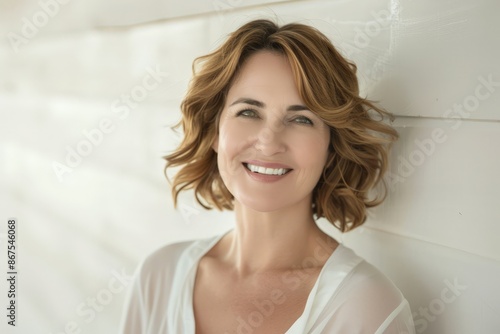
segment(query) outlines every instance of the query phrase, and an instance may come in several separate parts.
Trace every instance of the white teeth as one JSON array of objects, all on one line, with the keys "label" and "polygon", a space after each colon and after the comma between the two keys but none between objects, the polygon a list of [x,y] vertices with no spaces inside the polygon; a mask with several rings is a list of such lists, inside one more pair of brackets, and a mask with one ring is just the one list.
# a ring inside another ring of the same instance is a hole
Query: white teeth
[{"label": "white teeth", "polygon": [[267,168],[259,166],[248,164],[247,165],[248,169],[252,171],[252,172],[256,172],[261,174],[274,175],[281,175],[285,174],[288,170],[289,169],[279,168],[280,169]]}]

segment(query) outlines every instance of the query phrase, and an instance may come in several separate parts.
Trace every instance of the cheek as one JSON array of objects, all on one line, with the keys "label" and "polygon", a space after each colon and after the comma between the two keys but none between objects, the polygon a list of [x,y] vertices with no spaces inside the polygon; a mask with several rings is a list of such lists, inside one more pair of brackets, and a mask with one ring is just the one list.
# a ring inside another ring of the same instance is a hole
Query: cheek
[{"label": "cheek", "polygon": [[314,137],[306,138],[296,143],[297,147],[297,151],[300,152],[300,161],[304,166],[311,167],[323,168],[327,158],[328,154],[328,144],[330,143],[323,138],[318,136],[319,137]]},{"label": "cheek", "polygon": [[238,149],[242,148],[242,143],[244,143],[247,137],[244,129],[237,125],[237,122],[232,124],[228,124],[221,129],[219,137],[219,144],[220,149],[224,151],[226,155],[232,156],[237,153],[238,153]]},{"label": "cheek", "polygon": [[247,136],[242,129],[235,124],[227,124],[220,128],[219,139],[218,163],[221,174],[227,174],[228,176],[232,176],[241,171],[241,162],[245,157],[241,155],[245,153],[245,144],[247,140]]},{"label": "cheek", "polygon": [[220,167],[226,169],[231,166],[228,165],[234,157],[236,153],[235,142],[227,132],[221,132],[219,139],[219,149],[218,156]]}]

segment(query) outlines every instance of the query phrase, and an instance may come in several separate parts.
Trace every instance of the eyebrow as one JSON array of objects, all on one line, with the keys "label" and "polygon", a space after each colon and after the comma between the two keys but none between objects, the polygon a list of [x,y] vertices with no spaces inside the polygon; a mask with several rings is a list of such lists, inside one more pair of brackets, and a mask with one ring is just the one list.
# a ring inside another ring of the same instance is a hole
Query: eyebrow
[{"label": "eyebrow", "polygon": [[[239,103],[252,105],[261,108],[265,108],[266,104],[262,102],[254,99],[248,98],[243,97],[238,99],[229,106],[232,106]],[[301,111],[303,110],[310,111],[309,108],[303,105],[292,105],[288,106],[287,111],[293,111],[291,112],[297,111]]]}]

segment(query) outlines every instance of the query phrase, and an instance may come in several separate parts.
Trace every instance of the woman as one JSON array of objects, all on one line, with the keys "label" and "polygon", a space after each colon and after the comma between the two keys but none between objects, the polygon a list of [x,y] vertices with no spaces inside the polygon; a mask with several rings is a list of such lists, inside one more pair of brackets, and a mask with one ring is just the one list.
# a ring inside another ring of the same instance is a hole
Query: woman
[{"label": "woman", "polygon": [[235,211],[235,228],[221,235],[207,239],[181,242],[161,248],[146,259],[137,270],[122,327],[124,333],[195,333],[199,334],[226,333],[415,333],[408,303],[399,290],[379,271],[318,228],[314,220],[323,216],[343,232],[354,229],[366,220],[366,209],[380,203],[385,198],[369,199],[368,192],[381,181],[387,166],[387,150],[398,134],[388,125],[373,119],[370,112],[383,116],[391,115],[359,96],[355,65],[345,60],[322,33],[311,27],[299,24],[290,24],[280,27],[268,20],[256,20],[246,24],[232,34],[218,50],[195,61],[193,78],[188,93],[181,105],[183,116],[181,122],[185,136],[179,148],[167,157],[166,168],[182,166],[171,183],[175,207],[179,192],[185,189],[194,189],[197,201],[206,208],[230,209]]}]

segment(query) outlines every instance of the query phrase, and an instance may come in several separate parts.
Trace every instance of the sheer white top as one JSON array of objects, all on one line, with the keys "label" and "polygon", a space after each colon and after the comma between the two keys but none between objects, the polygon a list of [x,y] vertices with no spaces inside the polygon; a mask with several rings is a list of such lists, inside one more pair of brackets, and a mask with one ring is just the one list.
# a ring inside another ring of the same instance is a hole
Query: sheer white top
[{"label": "sheer white top", "polygon": [[[329,257],[322,269],[308,297],[303,313],[286,332],[286,334],[304,334],[335,333],[364,334],[383,333],[414,334],[415,331],[409,304],[399,290],[389,279],[373,266],[358,256],[349,248],[340,244]],[[128,294],[121,325],[121,334],[195,334],[195,321],[193,311],[192,296],[198,261],[227,233],[204,239],[180,242],[162,247],[143,260],[136,271]]]}]

